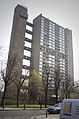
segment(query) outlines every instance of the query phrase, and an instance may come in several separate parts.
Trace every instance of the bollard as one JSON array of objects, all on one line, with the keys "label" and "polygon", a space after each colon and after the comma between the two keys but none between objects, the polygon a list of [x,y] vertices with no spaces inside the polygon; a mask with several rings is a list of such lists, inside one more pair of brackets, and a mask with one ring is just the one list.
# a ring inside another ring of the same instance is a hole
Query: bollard
[{"label": "bollard", "polygon": [[47,109],[46,111],[46,118],[47,116]]}]

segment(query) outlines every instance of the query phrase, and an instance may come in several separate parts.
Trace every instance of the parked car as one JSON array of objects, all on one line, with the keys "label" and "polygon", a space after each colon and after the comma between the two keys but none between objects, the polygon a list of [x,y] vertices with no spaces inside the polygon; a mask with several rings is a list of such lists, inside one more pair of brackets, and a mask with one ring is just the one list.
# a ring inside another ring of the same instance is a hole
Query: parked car
[{"label": "parked car", "polygon": [[58,103],[53,106],[51,107],[46,108],[48,109],[46,110],[50,113],[49,114],[57,113],[55,114],[60,113],[61,108],[61,104],[63,103]]}]

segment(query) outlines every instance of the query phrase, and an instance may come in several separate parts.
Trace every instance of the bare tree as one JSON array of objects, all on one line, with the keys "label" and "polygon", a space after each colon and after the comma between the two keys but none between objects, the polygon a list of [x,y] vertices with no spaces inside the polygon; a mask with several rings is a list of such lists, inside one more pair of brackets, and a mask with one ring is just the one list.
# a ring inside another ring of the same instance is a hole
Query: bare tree
[{"label": "bare tree", "polygon": [[56,96],[56,104],[58,101],[58,92],[60,88],[60,84],[62,79],[62,73],[60,73],[60,70],[58,66],[57,69],[56,67],[54,71],[54,75],[53,79],[54,77],[53,83],[54,81],[54,92]]},{"label": "bare tree", "polygon": [[6,47],[2,46],[0,46],[0,63],[1,65],[0,70],[4,69],[4,67],[6,67],[7,60],[7,56],[8,52]]},{"label": "bare tree", "polygon": [[52,78],[49,80],[51,68],[53,67],[50,67],[46,62],[43,68],[42,77],[44,87],[45,97],[45,108],[47,105],[48,93],[49,86],[52,80]]},{"label": "bare tree", "polygon": [[23,84],[20,91],[20,97],[22,104],[24,101],[24,103],[28,101],[28,82],[29,80]]},{"label": "bare tree", "polygon": [[4,106],[4,102],[7,89],[9,85],[13,82],[14,82],[15,78],[16,80],[17,72],[14,71],[14,69],[17,63],[18,65],[19,62],[17,54],[13,54],[15,55],[11,58],[9,58],[9,60],[7,64],[7,68],[8,70],[7,71],[3,70],[1,72],[2,78],[4,82],[4,90],[2,99],[1,106],[5,107]]},{"label": "bare tree", "polygon": [[74,90],[73,95],[74,93],[74,98],[79,98],[79,80],[76,80],[74,83]]},{"label": "bare tree", "polygon": [[71,94],[74,88],[74,83],[71,77],[70,76],[66,76],[68,77],[64,80],[63,85],[63,89],[66,100],[68,98],[70,98],[70,94]]},{"label": "bare tree", "polygon": [[27,76],[28,75],[22,76],[21,72],[19,75],[20,75],[20,79],[15,80],[14,82],[16,87],[17,95],[17,107],[19,107],[19,99],[20,91],[22,86],[25,81],[26,80],[31,77],[31,75]]},{"label": "bare tree", "polygon": [[0,76],[0,91],[1,93],[4,87],[3,81]]}]

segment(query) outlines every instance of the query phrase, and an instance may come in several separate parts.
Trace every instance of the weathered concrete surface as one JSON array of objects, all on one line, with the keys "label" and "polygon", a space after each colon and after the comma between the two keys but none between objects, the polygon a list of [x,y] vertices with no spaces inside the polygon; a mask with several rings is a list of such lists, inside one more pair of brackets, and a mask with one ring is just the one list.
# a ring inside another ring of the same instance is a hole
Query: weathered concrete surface
[{"label": "weathered concrete surface", "polygon": [[0,119],[59,119],[59,114],[48,114],[46,118],[46,110],[44,109],[41,110],[36,108],[34,109],[30,109],[32,108],[27,109],[27,107],[24,111],[22,108],[13,108],[7,109],[7,108],[3,110],[1,108],[0,111]]}]

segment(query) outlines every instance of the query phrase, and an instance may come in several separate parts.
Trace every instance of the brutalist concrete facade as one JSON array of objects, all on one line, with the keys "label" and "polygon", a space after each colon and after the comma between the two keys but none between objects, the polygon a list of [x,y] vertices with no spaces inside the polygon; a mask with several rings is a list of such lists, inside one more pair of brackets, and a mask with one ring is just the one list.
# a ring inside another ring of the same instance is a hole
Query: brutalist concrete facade
[{"label": "brutalist concrete facade", "polygon": [[[10,64],[10,59],[13,59],[16,54],[16,58],[18,58],[15,60],[18,60],[17,63],[13,69],[12,73],[13,72],[16,72],[16,76],[18,72],[19,75],[16,78],[16,80],[20,80],[21,76],[20,74],[22,74],[22,69],[29,70],[31,69],[31,66],[23,65],[23,59],[28,60],[29,60],[30,63],[31,61],[31,55],[28,58],[27,53],[25,56],[24,51],[29,51],[30,53],[31,54],[32,49],[27,46],[26,47],[26,42],[32,43],[32,39],[30,39],[26,37],[28,33],[29,34],[32,36],[32,31],[28,30],[27,27],[28,26],[33,27],[33,25],[31,23],[27,22],[28,17],[27,8],[23,7],[25,6],[17,5],[14,12],[13,22],[12,29],[11,38],[9,51],[8,58],[8,64]],[[14,81],[9,87],[7,92],[8,92],[7,96],[10,97],[16,97],[16,87],[14,83]],[[8,66],[7,68],[7,72],[9,72]]]},{"label": "brutalist concrete facade", "polygon": [[27,38],[27,34],[30,34],[32,37],[32,31],[28,30],[27,27],[28,26],[33,27],[33,25],[31,23],[27,22],[28,17],[27,8],[23,7],[25,6],[17,5],[15,9],[14,14],[12,29],[11,38],[9,52],[9,56],[12,57],[15,55],[13,54],[17,54],[18,56],[19,61],[20,59],[20,64],[18,68],[18,69],[21,73],[23,67],[23,69],[29,69],[30,71],[31,67],[30,66],[24,65],[23,64],[23,59],[28,60],[32,61],[31,60],[31,55],[28,57],[26,53],[26,55],[24,54],[24,50],[31,52],[29,53],[31,54],[32,49],[25,45],[27,41],[28,42],[31,44],[32,43],[32,39]]},{"label": "brutalist concrete facade", "polygon": [[52,66],[54,68],[58,67],[60,68],[60,72],[64,73],[63,74],[63,76],[64,80],[67,76],[73,77],[71,78],[74,79],[73,64],[73,56],[72,39],[72,31],[67,28],[66,29],[50,20],[46,18],[40,14],[38,17],[33,20],[33,33],[32,54],[32,61],[33,67],[41,76],[43,73],[44,64],[47,63],[50,67]]},{"label": "brutalist concrete facade", "polygon": [[[27,21],[28,17],[27,8],[24,7],[20,5],[17,5],[14,12],[14,15],[12,29],[10,46],[9,51],[9,57],[13,57],[16,52],[18,56],[18,58],[20,61],[20,65],[15,68],[16,72],[18,69],[19,73],[22,72],[22,69],[29,70],[29,71],[35,69],[37,73],[39,73],[42,77],[44,65],[46,62],[48,65],[54,67],[52,68],[58,67],[60,68],[60,72],[64,72],[63,73],[64,80],[69,74],[74,80],[73,63],[73,56],[72,39],[72,31],[67,28],[64,28],[61,26],[46,18],[41,14],[33,20],[33,24],[32,24]],[[23,59],[28,60],[29,60],[30,64],[28,67],[27,64],[24,64],[23,66]],[[30,56],[27,56],[27,53],[24,54],[24,50],[30,52]],[[27,25],[34,29],[31,31],[27,29]],[[25,45],[25,42],[27,45],[28,41],[31,45],[31,47]],[[32,36],[31,40],[26,34],[28,34]],[[19,76],[18,78],[20,78]],[[8,60],[9,62],[9,59]]]},{"label": "brutalist concrete facade", "polygon": [[15,7],[13,22],[12,29],[11,38],[9,52],[9,56],[11,57],[16,53],[18,56],[19,61],[20,59],[20,64],[18,68],[18,69],[21,73],[22,67],[23,58],[24,48],[25,35],[26,29],[26,22],[28,18],[27,9],[19,5],[17,5],[16,9]]},{"label": "brutalist concrete facade", "polygon": [[[16,6],[14,16],[13,23],[11,37],[10,47],[9,52],[9,56],[11,56],[15,53],[19,53],[18,54],[20,61],[20,66],[18,69],[22,70],[22,68],[30,70],[35,69],[41,76],[42,74],[42,66],[43,62],[47,62],[49,65],[54,67],[59,66],[63,73],[68,74],[72,77],[73,77],[73,56],[72,39],[72,31],[67,28],[66,29],[50,20],[46,18],[41,14],[36,18],[33,20],[33,24],[27,22],[28,16],[27,12],[27,8],[23,7],[24,6],[17,5],[17,8]],[[23,65],[23,59],[28,60],[30,60],[30,65],[28,68],[27,64],[25,65]],[[32,56],[30,54],[30,57],[24,55],[24,50],[31,52]],[[30,48],[25,46],[25,42],[27,42],[31,43],[32,47]],[[28,37],[24,35],[27,33],[30,34],[32,37],[32,39],[26,38]],[[28,30],[26,26],[28,26],[27,25],[33,28],[33,32]]]}]

